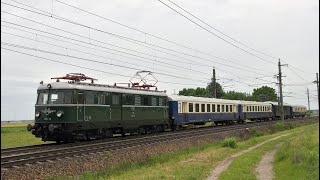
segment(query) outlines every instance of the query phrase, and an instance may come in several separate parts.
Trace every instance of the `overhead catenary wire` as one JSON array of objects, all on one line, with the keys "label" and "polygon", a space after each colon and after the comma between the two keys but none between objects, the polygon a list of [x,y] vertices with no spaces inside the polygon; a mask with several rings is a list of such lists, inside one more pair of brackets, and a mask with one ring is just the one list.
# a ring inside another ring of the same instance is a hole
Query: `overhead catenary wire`
[{"label": "overhead catenary wire", "polygon": [[[137,40],[127,37],[113,33],[107,32],[103,30],[95,28],[75,22],[71,20],[70,20],[56,15],[51,17],[50,13],[39,9],[28,6],[26,6],[46,13],[47,14],[45,14],[37,12],[27,9],[13,5],[3,2],[2,1],[3,4],[17,8],[34,13],[52,18],[76,25],[91,29],[102,33],[106,33],[107,34],[126,41],[135,43],[136,44],[146,47],[146,46],[147,45],[173,52],[177,53],[191,57],[204,60],[223,65],[239,69],[241,69],[241,68],[214,61],[208,59],[193,55],[170,49],[156,45],[148,43],[143,41]],[[213,57],[222,60],[248,68],[250,68],[245,71],[251,72],[258,73],[252,70],[257,68],[249,67],[240,63],[236,63],[224,58],[219,57],[215,56],[211,56]],[[157,49],[152,48],[154,50],[159,51],[161,50]],[[7,13],[12,15],[12,13],[5,12]],[[151,48],[150,47],[147,47],[147,48]],[[167,51],[166,54],[168,54]]]},{"label": "overhead catenary wire", "polygon": [[184,15],[178,11],[167,4],[160,0],[157,0],[169,8],[185,18],[198,26],[211,34],[220,39],[236,48],[241,50],[246,53],[259,59],[272,64],[277,64],[277,63],[260,57],[240,47],[225,39],[211,31],[198,23]]},{"label": "overhead catenary wire", "polygon": [[[92,43],[90,43],[83,41],[68,37],[60,35],[59,35],[45,31],[38,30],[38,29],[28,27],[14,23],[9,22],[7,21],[3,21],[3,20],[1,21],[9,24],[12,24],[18,26],[33,30],[36,30],[40,32],[45,33],[52,35],[59,36],[57,37],[62,37],[68,39],[79,42],[91,45],[106,49],[111,50],[118,52],[120,52],[126,54],[127,54],[141,58],[148,59],[153,61],[155,59],[152,59],[140,56],[125,52],[108,48],[104,46],[97,45]],[[180,68],[187,70],[194,71],[194,72],[198,72],[200,71],[190,70],[190,69],[175,65],[169,64],[170,63],[165,63],[166,64]],[[235,82],[240,82],[241,84],[241,81],[236,81],[235,79]],[[207,73],[200,72],[200,73],[205,74]],[[224,78],[227,79],[229,78]],[[86,38],[85,36],[84,38]],[[165,62],[161,62],[163,63]]]},{"label": "overhead catenary wire", "polygon": [[[41,35],[38,33],[35,35],[40,36],[41,36],[59,41],[62,41],[68,43],[78,46],[87,48],[97,50],[103,52],[109,53],[111,52],[100,50],[99,48],[99,50],[95,48],[93,48],[86,46],[81,45],[67,41],[59,39],[59,40],[58,39],[43,35]],[[24,30],[22,30],[18,28],[14,28],[9,26],[4,25],[2,26],[17,30],[33,34],[35,34],[35,33]],[[162,64],[159,64],[159,65],[169,68],[173,69],[174,67],[167,65],[168,63],[164,64],[166,65]],[[136,58],[134,58],[122,55],[116,54],[117,55],[128,58],[134,59]],[[239,77],[241,76],[235,76],[240,78],[242,79],[246,79],[248,80],[250,79]],[[261,79],[261,81],[270,82],[272,81],[270,81]],[[219,68],[216,69],[221,69],[219,70],[223,71],[230,72]],[[148,62],[140,59],[136,59],[137,60],[146,62]],[[154,61],[150,62],[147,63],[154,63]],[[86,41],[87,44],[92,45],[91,43],[87,43]],[[115,53],[110,53],[113,54]],[[48,33],[47,31],[46,33]],[[148,58],[147,60],[149,60]],[[236,75],[232,75],[234,76]]]},{"label": "overhead catenary wire", "polygon": [[[63,54],[52,51],[49,51],[37,48],[33,48],[25,46],[23,46],[11,43],[3,42],[0,43],[3,45],[5,45],[13,47],[19,48],[36,51],[49,54],[57,55],[80,60],[91,62],[108,65],[114,66],[122,68],[130,69],[140,71],[144,69],[135,68],[127,66],[115,64],[113,63],[104,62],[87,58]],[[168,76],[172,78],[176,78],[193,81],[199,82],[208,83],[208,81],[202,81],[197,79],[189,78],[187,79],[184,77],[173,75],[157,72],[152,72],[155,74],[163,75],[164,76]]]},{"label": "overhead catenary wire", "polygon": [[[51,59],[44,57],[31,54],[22,52],[20,51],[14,50],[7,48],[1,47],[1,49],[2,49],[13,52],[29,56],[34,57],[39,59],[53,62],[62,64],[76,67],[80,68],[94,71],[103,73],[110,74],[117,76],[127,77],[131,78],[131,76],[115,73],[105,71],[101,70],[93,69],[95,68],[90,68],[78,65],[73,64]],[[171,84],[189,85],[198,85],[196,84],[190,84],[175,82],[161,81],[157,81],[159,82]]]},{"label": "overhead catenary wire", "polygon": [[241,42],[230,36],[218,29],[209,24],[203,20],[199,18],[185,9],[180,6],[174,2],[170,0],[167,0],[170,2],[180,9],[182,10],[193,17],[206,25],[210,27],[216,31],[227,37],[232,40],[252,50],[259,53],[269,57],[272,58],[277,59],[279,59],[269,54],[267,54],[263,52],[257,50]]}]

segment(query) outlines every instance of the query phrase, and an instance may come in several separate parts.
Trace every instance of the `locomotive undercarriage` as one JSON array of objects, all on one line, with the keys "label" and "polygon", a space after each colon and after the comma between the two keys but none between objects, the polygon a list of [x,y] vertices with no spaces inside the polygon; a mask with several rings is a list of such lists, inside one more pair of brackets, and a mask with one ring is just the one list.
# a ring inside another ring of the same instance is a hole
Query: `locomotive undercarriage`
[{"label": "locomotive undercarriage", "polygon": [[37,137],[42,138],[42,141],[55,141],[59,143],[61,142],[65,143],[78,141],[82,141],[94,139],[101,139],[106,138],[113,137],[114,134],[120,134],[124,137],[128,132],[132,135],[137,134],[139,135],[153,133],[159,133],[164,131],[169,128],[168,125],[163,125],[143,126],[133,129],[124,129],[120,127],[108,129],[101,128],[103,129],[94,128],[96,129],[84,129],[80,126],[74,123],[72,124],[68,123],[58,124],[49,124],[36,124],[32,126],[28,125],[27,129],[34,135]]}]

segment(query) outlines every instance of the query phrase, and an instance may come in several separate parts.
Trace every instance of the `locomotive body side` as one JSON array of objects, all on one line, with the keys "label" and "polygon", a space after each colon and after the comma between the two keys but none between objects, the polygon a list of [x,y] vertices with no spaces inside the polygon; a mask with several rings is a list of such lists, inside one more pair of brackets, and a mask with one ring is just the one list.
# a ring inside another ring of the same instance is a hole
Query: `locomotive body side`
[{"label": "locomotive body side", "polygon": [[166,128],[170,127],[170,123],[168,117],[167,97],[165,93],[157,91],[152,91],[126,88],[103,85],[96,85],[85,83],[68,83],[56,82],[54,83],[41,85],[38,89],[38,96],[36,106],[36,110],[35,125],[27,127],[37,137],[41,137],[43,141],[68,141],[92,139],[113,136],[113,133],[120,133],[123,135],[127,133],[137,132],[139,129],[141,133],[149,131],[162,131]]}]

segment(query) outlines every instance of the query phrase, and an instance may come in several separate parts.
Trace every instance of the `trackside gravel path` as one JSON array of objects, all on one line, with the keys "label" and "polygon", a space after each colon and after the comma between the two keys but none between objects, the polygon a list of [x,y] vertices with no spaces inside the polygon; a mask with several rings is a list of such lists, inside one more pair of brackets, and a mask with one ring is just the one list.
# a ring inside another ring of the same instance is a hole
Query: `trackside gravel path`
[{"label": "trackside gravel path", "polygon": [[276,152],[283,144],[283,142],[276,144],[271,151],[267,152],[262,158],[262,159],[259,163],[259,164],[256,169],[257,176],[257,180],[272,180],[274,176],[274,173],[272,167],[273,167],[272,162],[273,162],[274,156]]},{"label": "trackside gravel path", "polygon": [[228,166],[232,163],[234,159],[240,156],[257,148],[267,143],[280,138],[286,136],[290,135],[292,133],[287,133],[289,134],[286,134],[269,139],[263,142],[249,148],[241,151],[232,155],[229,157],[223,160],[218,166],[214,168],[211,174],[212,175],[208,177],[207,180],[218,180],[219,175],[224,171],[227,170]]}]

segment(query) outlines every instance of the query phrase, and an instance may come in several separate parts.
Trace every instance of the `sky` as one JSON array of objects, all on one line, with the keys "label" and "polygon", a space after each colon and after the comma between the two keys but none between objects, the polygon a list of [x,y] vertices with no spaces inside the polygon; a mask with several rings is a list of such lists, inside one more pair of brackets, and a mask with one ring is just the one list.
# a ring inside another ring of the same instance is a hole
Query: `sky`
[{"label": "sky", "polygon": [[211,26],[209,27],[189,15],[167,0],[162,1],[208,30],[203,29],[172,10],[157,0],[103,1],[94,0],[90,1],[70,0],[63,1],[55,0],[2,0],[1,8],[1,121],[33,119],[36,93],[40,81],[53,82],[50,78],[65,75],[69,73],[81,73],[98,79],[97,83],[105,84],[128,83],[137,71],[142,70],[152,71],[157,80],[158,90],[166,90],[168,94],[177,93],[184,88],[206,87],[212,76],[212,68],[216,69],[217,82],[221,84],[225,91],[235,91],[252,93],[254,89],[265,85],[275,88],[278,92],[277,80],[275,76],[278,72],[278,59],[289,66],[282,66],[284,102],[296,105],[307,105],[307,88],[310,93],[310,109],[318,109],[317,98],[317,86],[313,83],[319,70],[319,2],[315,0],[193,0],[170,0]]}]

